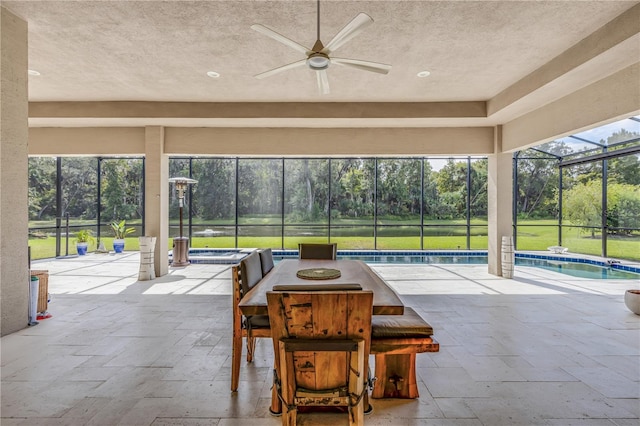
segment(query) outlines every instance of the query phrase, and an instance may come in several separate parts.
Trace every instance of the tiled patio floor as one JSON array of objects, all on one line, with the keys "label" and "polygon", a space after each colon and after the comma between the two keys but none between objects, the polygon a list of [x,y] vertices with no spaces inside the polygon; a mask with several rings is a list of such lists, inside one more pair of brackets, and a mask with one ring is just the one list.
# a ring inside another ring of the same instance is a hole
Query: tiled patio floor
[{"label": "tiled patio floor", "polygon": [[[1,339],[1,425],[212,425],[225,426],[280,425],[280,419],[269,416],[272,352],[268,339],[259,339],[255,363],[242,365],[239,392],[230,393],[231,313],[231,286],[229,265],[192,265],[152,281],[137,282],[139,253],[119,255],[92,254],[71,259],[34,262],[33,269],[49,269],[50,319]],[[371,266],[395,288],[405,303],[421,313],[433,325],[441,352],[418,354],[419,400],[373,400],[374,412],[366,418],[366,425],[435,425],[468,426],[531,425],[638,426],[640,415],[640,318],[626,309],[622,297],[627,288],[640,288],[638,281],[587,280],[529,267],[516,267],[515,278],[510,280],[488,275],[486,265],[375,265]],[[335,425],[348,423],[344,414],[300,414],[300,425]]]}]

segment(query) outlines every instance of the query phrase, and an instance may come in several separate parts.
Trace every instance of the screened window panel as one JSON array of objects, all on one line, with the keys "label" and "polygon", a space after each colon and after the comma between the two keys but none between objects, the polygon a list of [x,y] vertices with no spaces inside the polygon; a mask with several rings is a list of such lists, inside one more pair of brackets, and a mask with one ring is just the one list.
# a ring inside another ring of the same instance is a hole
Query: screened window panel
[{"label": "screened window panel", "polygon": [[329,159],[285,159],[284,167],[285,183],[284,188],[285,206],[284,224],[296,224],[300,225],[313,224],[328,224],[329,180]]},{"label": "screened window panel", "polygon": [[312,225],[303,226],[299,225],[286,225],[284,233],[284,249],[298,250],[298,243],[327,243],[329,240],[329,228],[325,225],[312,226]]},{"label": "screened window panel", "polygon": [[202,225],[194,225],[192,229],[192,234],[190,246],[194,248],[231,248],[235,247],[235,226],[224,226]]},{"label": "screened window panel", "polygon": [[282,248],[282,226],[240,226],[238,229],[238,248]]},{"label": "screened window panel", "polygon": [[450,158],[446,159],[425,159],[424,193],[423,208],[425,224],[448,222],[454,220],[466,220],[467,213],[467,160]]},{"label": "screened window panel", "polygon": [[470,182],[471,187],[469,193],[470,197],[469,204],[471,222],[482,223],[486,223],[488,215],[488,193],[487,189],[488,163],[487,159],[471,159]]},{"label": "screened window panel", "polygon": [[[180,233],[179,228],[179,197],[174,184],[167,182],[169,189],[169,238],[179,237]],[[189,178],[190,174],[190,160],[187,158],[173,158],[169,160],[169,178],[180,177],[184,177]],[[183,212],[183,218],[184,226],[186,227],[190,213],[189,208],[189,200],[191,188],[185,193]],[[183,234],[188,231],[183,228]]]},{"label": "screened window panel", "polygon": [[517,186],[516,204],[518,221],[531,219],[538,220],[558,219],[558,193],[559,175],[558,160],[551,158],[539,152],[532,151],[527,153],[526,158],[517,158]]},{"label": "screened window panel", "polygon": [[472,226],[470,229],[470,240],[469,242],[470,246],[469,248],[473,250],[488,250],[488,226]]},{"label": "screened window panel", "polygon": [[98,204],[97,191],[98,178],[97,173],[97,158],[81,157],[64,157],[62,160],[62,216],[68,215],[70,219],[70,225],[75,225],[82,226],[88,221],[96,222]]},{"label": "screened window panel", "polygon": [[608,169],[607,190],[607,209],[606,213],[607,227],[607,256],[635,260],[640,259],[640,159],[638,155],[629,155],[607,160]]},{"label": "screened window panel", "polygon": [[[558,225],[552,225],[550,220],[548,226],[537,225],[527,226],[523,224],[519,224],[516,234],[517,250],[534,251],[539,250],[546,251],[548,247],[554,246],[558,246],[558,239],[559,235],[558,230]],[[531,221],[531,223],[538,223],[538,221]]]},{"label": "screened window panel", "polygon": [[330,243],[337,243],[337,249],[340,250],[368,249],[375,249],[374,226],[332,226],[330,230]]},{"label": "screened window panel", "polygon": [[377,204],[377,223],[383,225],[411,225],[420,224],[421,180],[421,159],[378,159],[377,164],[377,195],[376,200]]},{"label": "screened window panel", "polygon": [[376,248],[379,250],[417,250],[421,248],[420,233],[420,226],[379,226],[377,229]]},{"label": "screened window panel", "polygon": [[585,166],[567,167],[563,168],[563,182],[564,186],[563,193],[563,224],[574,226],[591,227],[591,231],[592,237],[599,233],[602,226],[602,168],[601,164],[589,164]]},{"label": "screened window panel", "polygon": [[423,247],[425,250],[442,249],[466,249],[467,245],[467,226],[429,226],[424,229]]},{"label": "screened window panel", "polygon": [[283,172],[281,159],[240,159],[238,163],[238,224],[269,225],[282,224],[282,204]]},{"label": "screened window panel", "polygon": [[[108,224],[114,222],[126,221],[127,228],[132,227],[136,229],[135,233],[129,236],[137,236],[142,235],[142,223],[144,208],[144,192],[143,159],[110,158],[100,160],[101,177],[100,181],[101,189],[100,193],[101,209],[101,215],[100,219],[103,224]],[[100,235],[111,235],[111,231],[105,234]]]},{"label": "screened window panel", "polygon": [[193,199],[192,203],[193,209],[192,216],[194,223],[207,224],[211,227],[235,224],[236,172],[236,163],[234,159],[222,158],[198,158],[192,160],[192,178],[199,182],[193,185],[192,192]]},{"label": "screened window panel", "polygon": [[601,238],[595,236],[594,229],[592,228],[569,226],[563,226],[562,231],[562,237],[563,247],[567,247],[570,252],[600,256],[602,252],[602,242]]},{"label": "screened window panel", "polygon": [[375,163],[374,159],[332,159],[331,164],[331,225],[353,225],[357,230],[357,225],[373,225],[374,207],[374,191]]}]

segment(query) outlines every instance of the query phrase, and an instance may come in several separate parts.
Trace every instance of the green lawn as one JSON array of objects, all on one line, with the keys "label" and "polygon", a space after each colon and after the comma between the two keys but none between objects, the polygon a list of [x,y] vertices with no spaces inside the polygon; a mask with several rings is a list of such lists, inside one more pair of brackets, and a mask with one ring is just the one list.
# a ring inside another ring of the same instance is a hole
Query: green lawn
[{"label": "green lawn", "polygon": [[[49,237],[43,238],[29,238],[29,246],[31,250],[31,259],[37,259],[55,257],[56,253],[56,242],[55,237]],[[125,250],[135,251],[139,250],[139,242],[137,237],[129,237],[125,239]],[[77,254],[75,240],[72,236],[70,239],[69,237],[68,252],[69,255],[73,255]],[[113,237],[102,237],[101,240],[104,244],[106,249],[113,251]],[[64,256],[67,253],[66,248],[66,240],[63,236],[61,240],[60,249],[60,254]],[[97,246],[97,242],[94,242],[89,245],[88,252],[92,252],[96,250]]]},{"label": "green lawn", "polygon": [[[524,251],[546,251],[548,246],[558,245],[558,229],[554,220],[544,220],[532,221],[519,221],[517,240],[517,249]],[[453,226],[458,224],[454,222],[444,223],[452,226],[432,228],[425,228],[425,233],[431,234],[423,237],[423,248],[427,250],[445,250],[466,249],[466,228]],[[570,252],[600,256],[602,243],[598,233],[594,238],[589,234],[579,232],[578,228],[565,228],[563,235],[563,246],[568,248]],[[370,230],[362,227],[341,229],[342,235],[331,237],[331,242],[336,242],[340,250],[355,249],[374,249],[374,240]],[[608,237],[608,257],[640,261],[640,234],[632,237]],[[376,248],[380,250],[420,250],[420,238],[415,229],[401,231],[408,235],[397,236],[386,235],[390,232],[379,234]],[[29,238],[32,259],[55,257],[55,238],[49,236],[45,238]],[[235,237],[220,236],[218,237],[193,237],[191,245],[195,248],[236,248]],[[238,247],[265,247],[280,248],[283,240],[278,236],[242,236],[238,238]],[[296,249],[299,242],[309,242],[324,243],[328,241],[326,236],[296,235],[284,237],[284,249]],[[471,249],[486,250],[487,244],[486,227],[471,228],[475,234],[471,236]],[[125,250],[139,250],[138,237],[128,237],[126,241]],[[112,250],[112,237],[102,237],[106,250]],[[76,254],[75,239],[69,238],[69,254]],[[61,254],[65,254],[65,238],[61,242]],[[95,243],[90,246],[89,251],[94,251],[96,247]],[[171,249],[172,241],[170,237],[167,250]]]}]

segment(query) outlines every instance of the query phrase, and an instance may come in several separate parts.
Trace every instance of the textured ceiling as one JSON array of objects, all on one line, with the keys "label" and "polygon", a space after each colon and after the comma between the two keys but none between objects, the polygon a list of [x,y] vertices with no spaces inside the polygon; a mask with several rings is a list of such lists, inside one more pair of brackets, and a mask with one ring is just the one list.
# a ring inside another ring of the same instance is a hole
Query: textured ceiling
[{"label": "textured ceiling", "polygon": [[[428,102],[489,100],[542,66],[633,6],[635,1],[321,1],[321,38],[325,44],[348,22],[361,11],[369,14],[376,22],[336,51],[336,56],[374,61],[393,65],[387,76],[333,65],[328,71],[332,94],[322,96],[318,92],[314,71],[300,67],[262,80],[255,79],[252,75],[301,59],[300,53],[250,29],[251,24],[260,23],[308,47],[314,43],[316,32],[316,2],[304,0],[272,1],[3,1],[1,5],[29,22],[29,68],[39,71],[42,75],[29,77],[29,97],[31,101],[93,101],[110,100],[232,102],[256,101],[323,102]],[[432,72],[428,78],[415,77],[421,69]],[[212,79],[205,74],[211,70],[220,73],[220,78]]]}]

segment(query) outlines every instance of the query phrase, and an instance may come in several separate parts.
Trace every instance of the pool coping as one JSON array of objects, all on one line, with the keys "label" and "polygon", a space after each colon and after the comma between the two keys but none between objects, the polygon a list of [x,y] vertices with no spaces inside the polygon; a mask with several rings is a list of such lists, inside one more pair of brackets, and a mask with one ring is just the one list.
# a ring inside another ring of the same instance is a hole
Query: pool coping
[{"label": "pool coping", "polygon": [[[515,258],[522,258],[561,261],[588,264],[631,272],[640,273],[640,264],[629,260],[607,259],[600,257],[575,253],[556,254],[542,251],[515,251]],[[369,256],[373,255],[380,256],[488,256],[488,250],[337,250],[337,256]],[[217,257],[207,256],[200,256],[189,253],[189,260],[193,263],[232,264],[237,263],[250,252],[257,250],[257,248],[228,249],[218,248],[193,248],[189,250],[231,252],[235,255]],[[288,250],[272,249],[274,257],[287,258],[298,258],[298,250]],[[170,258],[173,253],[169,251]]]}]

